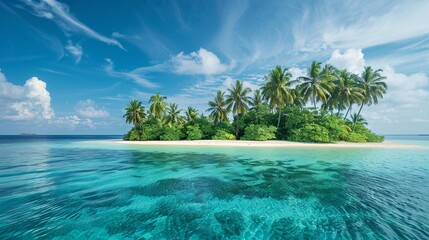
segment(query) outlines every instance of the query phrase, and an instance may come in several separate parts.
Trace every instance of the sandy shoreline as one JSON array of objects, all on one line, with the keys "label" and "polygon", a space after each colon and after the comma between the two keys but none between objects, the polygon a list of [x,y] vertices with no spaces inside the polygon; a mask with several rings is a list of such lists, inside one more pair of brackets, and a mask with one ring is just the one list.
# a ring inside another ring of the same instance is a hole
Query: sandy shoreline
[{"label": "sandy shoreline", "polygon": [[306,147],[313,148],[414,148],[425,148],[422,146],[405,144],[388,142],[376,143],[351,143],[347,142],[329,143],[321,144],[323,143],[306,143],[286,141],[280,141],[276,140],[270,141],[253,141],[219,140],[202,140],[188,141],[184,140],[178,141],[130,141],[114,140],[112,141],[106,141],[106,143],[121,144],[129,145],[150,146],[210,146],[233,147],[264,147],[287,148],[287,147],[296,148]]}]

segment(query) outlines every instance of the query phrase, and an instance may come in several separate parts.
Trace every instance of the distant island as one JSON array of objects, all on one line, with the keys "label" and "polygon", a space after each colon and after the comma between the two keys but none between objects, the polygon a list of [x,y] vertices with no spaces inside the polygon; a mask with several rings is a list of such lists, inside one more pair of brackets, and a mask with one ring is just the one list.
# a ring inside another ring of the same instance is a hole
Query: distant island
[{"label": "distant island", "polygon": [[[132,128],[122,139],[129,141],[148,141],[159,140],[166,141],[211,139],[216,140],[254,140],[258,141],[273,140],[284,140],[300,142],[325,143],[340,142],[382,142],[385,138],[376,134],[366,127],[367,121],[360,115],[363,107],[377,104],[387,91],[387,86],[381,69],[375,70],[368,65],[360,75],[351,73],[346,70],[340,70],[328,64],[322,66],[321,62],[313,61],[307,70],[307,74],[294,79],[289,69],[278,66],[270,70],[264,78],[264,82],[261,88],[253,91],[243,85],[242,81],[238,80],[225,91],[217,90],[213,100],[208,102],[207,116],[191,107],[187,108],[183,116],[181,111],[176,103],[167,103],[167,98],[158,93],[150,97],[149,101],[150,107],[147,112],[141,101],[133,100],[126,107],[124,117],[127,123],[133,124]],[[359,110],[353,112],[355,106]],[[229,118],[232,113],[233,119]]]}]

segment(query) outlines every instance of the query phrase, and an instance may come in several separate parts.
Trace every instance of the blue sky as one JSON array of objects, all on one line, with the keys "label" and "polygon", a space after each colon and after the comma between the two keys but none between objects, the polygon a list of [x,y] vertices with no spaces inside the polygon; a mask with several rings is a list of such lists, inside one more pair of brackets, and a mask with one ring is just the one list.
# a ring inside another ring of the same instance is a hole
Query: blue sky
[{"label": "blue sky", "polygon": [[111,1],[107,1],[7,0],[0,3],[0,134],[18,134],[24,132],[43,134],[123,134],[129,127],[122,120],[124,106],[132,99],[136,98],[147,104],[150,94],[160,92],[182,107],[193,106],[203,112],[216,89],[225,89],[236,79],[244,80],[246,85],[254,89],[260,85],[263,77],[272,66],[279,65],[289,67],[295,77],[303,74],[310,61],[316,60],[358,73],[367,65],[383,69],[390,90],[380,104],[363,110],[363,115],[370,123],[370,127],[379,133],[429,133],[429,13],[429,1],[421,1],[212,1]]}]

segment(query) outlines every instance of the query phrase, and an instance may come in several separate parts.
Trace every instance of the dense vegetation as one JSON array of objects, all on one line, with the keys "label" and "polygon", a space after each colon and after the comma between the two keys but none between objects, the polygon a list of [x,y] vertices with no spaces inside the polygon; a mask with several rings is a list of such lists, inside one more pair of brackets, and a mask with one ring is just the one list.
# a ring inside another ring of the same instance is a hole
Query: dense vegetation
[{"label": "dense vegetation", "polygon": [[[158,93],[151,97],[149,101],[150,107],[148,112],[139,100],[132,100],[126,108],[124,117],[127,123],[133,124],[133,128],[124,136],[125,140],[137,141],[156,140],[195,140],[204,139],[227,140],[237,139],[262,141],[272,139],[322,143],[342,141],[357,142],[378,142],[383,141],[383,137],[375,134],[365,126],[367,122],[360,114],[363,107],[378,103],[386,92],[387,87],[380,69],[374,70],[370,67],[366,67],[360,76],[343,70],[339,70],[327,64],[322,67],[322,63],[314,61],[307,71],[307,75],[293,79],[288,69],[278,66],[269,71],[268,75],[264,77],[265,83],[251,95],[251,89],[244,87],[243,82],[238,80],[225,92],[218,90],[212,101],[208,102],[208,117],[189,106],[183,115],[181,110],[176,103],[167,103],[167,98]],[[352,113],[353,107],[357,107],[359,111]],[[312,107],[306,107],[308,103]]]}]

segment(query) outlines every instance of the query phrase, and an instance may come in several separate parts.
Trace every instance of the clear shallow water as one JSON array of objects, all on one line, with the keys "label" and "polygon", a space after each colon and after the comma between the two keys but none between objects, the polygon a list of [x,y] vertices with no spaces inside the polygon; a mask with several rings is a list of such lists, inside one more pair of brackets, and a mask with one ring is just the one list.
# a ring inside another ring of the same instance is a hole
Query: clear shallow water
[{"label": "clear shallow water", "polygon": [[[108,144],[87,141],[113,137],[0,137],[0,239],[97,239],[164,239],[338,239],[429,239],[429,149],[417,150],[395,149],[275,149],[200,147],[144,147]],[[425,145],[426,140],[410,140]]]}]

